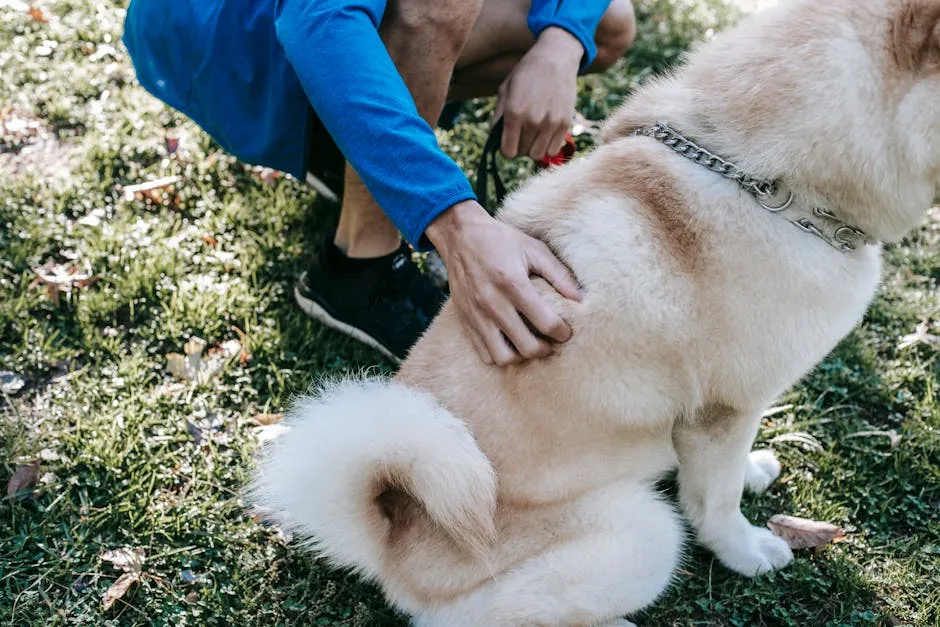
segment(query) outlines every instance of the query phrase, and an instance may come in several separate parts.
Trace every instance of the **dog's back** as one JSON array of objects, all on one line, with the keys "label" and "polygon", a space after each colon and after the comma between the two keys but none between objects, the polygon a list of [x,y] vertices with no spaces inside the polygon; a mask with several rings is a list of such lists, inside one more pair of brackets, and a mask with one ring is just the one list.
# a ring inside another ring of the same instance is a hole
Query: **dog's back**
[{"label": "dog's back", "polygon": [[[686,70],[641,90],[606,127],[606,145],[570,166],[535,179],[507,202],[502,218],[546,242],[569,264],[585,288],[584,302],[572,303],[545,292],[574,329],[574,337],[550,359],[497,370],[479,362],[452,306],[448,304],[391,382],[350,383],[296,409],[293,429],[269,455],[256,486],[261,503],[284,511],[319,552],[380,582],[391,601],[416,617],[418,625],[618,625],[617,617],[648,605],[664,590],[679,559],[682,532],[672,509],[658,499],[650,484],[680,458],[680,502],[703,541],[730,567],[748,576],[783,566],[793,557],[780,539],[748,523],[736,508],[743,484],[767,486],[776,462],[747,456],[763,407],[826,353],[861,317],[878,279],[879,253],[874,245],[847,254],[762,207],[739,184],[634,131],[664,119],[755,176],[784,180],[807,207],[833,206],[880,241],[895,239],[928,208],[940,169],[940,25],[940,0],[876,0],[827,2],[798,0],[748,21],[697,52]],[[925,145],[909,141],[912,134],[929,138]]]}]

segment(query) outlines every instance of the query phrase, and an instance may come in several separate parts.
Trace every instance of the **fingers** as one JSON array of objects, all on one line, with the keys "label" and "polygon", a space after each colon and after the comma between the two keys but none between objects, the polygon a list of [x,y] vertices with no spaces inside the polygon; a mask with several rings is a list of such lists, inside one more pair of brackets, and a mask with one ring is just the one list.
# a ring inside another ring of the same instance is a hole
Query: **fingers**
[{"label": "fingers", "polygon": [[522,127],[521,121],[518,116],[511,115],[507,112],[504,117],[504,126],[501,147],[501,152],[508,158],[514,158],[519,152],[519,146],[521,137]]},{"label": "fingers", "polygon": [[511,289],[507,286],[475,293],[472,306],[476,325],[487,350],[495,363],[500,366],[548,356],[552,351],[551,345],[543,339],[537,337],[526,325],[518,313]]},{"label": "fingers", "polygon": [[465,324],[464,326],[475,351],[482,362],[488,365],[493,365],[494,361],[486,344],[477,330],[472,324]]},{"label": "fingers", "polygon": [[491,324],[487,324],[484,339],[485,343],[494,363],[499,366],[505,366],[520,363],[523,359],[509,343],[498,327]]},{"label": "fingers", "polygon": [[521,121],[517,116],[506,114],[503,138],[501,149],[504,155],[510,158],[520,155],[526,155],[535,160],[558,154],[564,146],[569,128],[567,123],[558,124],[546,122],[538,123]]},{"label": "fingers", "polygon": [[551,131],[543,129],[539,131],[527,152],[528,156],[535,160],[541,159],[550,153],[552,139],[553,139]]},{"label": "fingers", "polygon": [[521,358],[527,360],[547,357],[553,352],[551,344],[545,340],[537,337],[523,321],[518,312],[521,303],[506,300],[500,311],[494,313],[494,317],[503,333]]},{"label": "fingers", "polygon": [[529,264],[534,273],[548,281],[563,297],[580,302],[582,298],[581,290],[574,277],[565,265],[560,262],[546,245],[538,240],[534,240],[534,245],[527,251]]},{"label": "fingers", "polygon": [[[568,341],[572,335],[571,329],[564,319],[548,305],[531,282],[527,281],[527,287],[518,294],[515,303],[517,310],[528,319],[534,328],[542,335],[560,343]],[[551,351],[551,346],[545,343]]]},{"label": "fingers", "polygon": [[570,129],[566,124],[553,136],[549,144],[548,155],[558,155],[563,149],[567,142],[567,136]]}]

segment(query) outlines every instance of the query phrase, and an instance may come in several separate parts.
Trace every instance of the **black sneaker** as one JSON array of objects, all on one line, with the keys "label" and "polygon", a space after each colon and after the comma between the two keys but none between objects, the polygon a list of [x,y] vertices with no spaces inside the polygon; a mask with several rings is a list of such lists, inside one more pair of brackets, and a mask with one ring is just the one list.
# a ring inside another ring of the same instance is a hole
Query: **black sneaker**
[{"label": "black sneaker", "polygon": [[320,250],[317,259],[299,279],[294,290],[295,299],[305,313],[324,324],[348,335],[378,350],[394,361],[400,362],[423,333],[446,300],[445,294],[435,286],[429,276],[421,272],[411,258],[411,249],[405,244],[393,254],[368,260],[346,258],[329,240]]}]

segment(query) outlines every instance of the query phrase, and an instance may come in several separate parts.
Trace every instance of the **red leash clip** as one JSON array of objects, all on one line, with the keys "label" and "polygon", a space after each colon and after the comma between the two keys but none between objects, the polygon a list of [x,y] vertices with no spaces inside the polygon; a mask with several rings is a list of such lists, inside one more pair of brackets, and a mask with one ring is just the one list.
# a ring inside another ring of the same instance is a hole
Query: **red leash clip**
[{"label": "red leash clip", "polygon": [[544,157],[536,162],[538,169],[544,169],[553,166],[563,165],[572,159],[576,152],[576,147],[572,134],[568,133],[565,139],[565,144],[557,154]]}]

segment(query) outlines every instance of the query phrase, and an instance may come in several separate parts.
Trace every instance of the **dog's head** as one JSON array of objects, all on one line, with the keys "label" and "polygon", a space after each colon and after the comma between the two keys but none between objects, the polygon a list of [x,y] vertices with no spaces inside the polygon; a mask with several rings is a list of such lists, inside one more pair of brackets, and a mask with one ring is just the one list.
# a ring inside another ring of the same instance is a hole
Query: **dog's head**
[{"label": "dog's head", "polygon": [[713,151],[726,156],[751,173],[766,178],[780,178],[846,212],[853,212],[857,223],[885,241],[897,239],[921,220],[940,184],[940,0],[782,0],[777,7],[755,15],[692,52],[686,65],[671,77],[654,82],[638,92],[608,123],[603,135],[608,142],[658,120],[665,120]]}]

